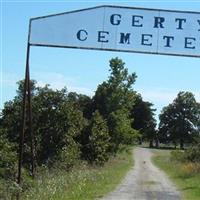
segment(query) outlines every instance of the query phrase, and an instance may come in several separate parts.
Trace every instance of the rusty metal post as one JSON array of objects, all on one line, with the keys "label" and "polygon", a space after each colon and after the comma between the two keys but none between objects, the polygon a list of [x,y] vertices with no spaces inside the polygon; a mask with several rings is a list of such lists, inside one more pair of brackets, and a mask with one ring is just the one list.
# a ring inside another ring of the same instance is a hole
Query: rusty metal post
[{"label": "rusty metal post", "polygon": [[[27,82],[28,86],[27,90],[28,100],[28,122],[29,134],[31,141],[31,174],[34,179],[35,173],[35,150],[34,146],[35,148],[34,136],[32,128],[32,110],[31,93],[30,77],[30,73],[29,68],[28,66],[28,84]],[[30,44],[29,47],[30,49]]]},{"label": "rusty metal post", "polygon": [[[19,151],[18,170],[17,182],[20,186],[21,182],[21,172],[23,159],[24,147],[24,136],[26,129],[28,130],[30,138],[31,138],[31,174],[34,178],[35,172],[35,160],[34,141],[34,137],[32,129],[32,113],[31,94],[30,75],[29,65],[30,47],[29,38],[30,40],[30,25],[31,23],[29,21],[29,29],[27,47],[26,60],[25,79],[24,83],[23,100],[22,119],[22,130],[20,136],[19,147]],[[28,119],[28,124],[26,123],[27,121]],[[19,194],[18,197],[19,199]]]}]

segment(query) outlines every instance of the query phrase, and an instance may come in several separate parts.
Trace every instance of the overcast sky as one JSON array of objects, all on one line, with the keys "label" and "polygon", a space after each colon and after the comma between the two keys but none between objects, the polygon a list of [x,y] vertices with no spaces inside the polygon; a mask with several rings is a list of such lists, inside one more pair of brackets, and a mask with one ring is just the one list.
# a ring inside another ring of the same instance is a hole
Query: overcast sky
[{"label": "overcast sky", "polygon": [[[40,85],[50,84],[53,89],[60,89],[66,86],[69,91],[74,91],[92,96],[97,87],[102,81],[106,80],[109,74],[109,60],[114,57],[120,57],[125,63],[130,73],[135,72],[138,77],[133,88],[140,93],[144,99],[153,103],[158,115],[163,106],[168,105],[176,96],[179,91],[190,91],[194,93],[197,100],[200,101],[200,58],[179,57],[130,53],[116,52],[110,52],[86,50],[34,47],[31,47],[30,67],[31,69],[31,78],[36,80]],[[4,103],[9,100],[12,100],[16,93],[16,82],[24,78],[28,24],[30,18],[85,8],[107,4],[124,6],[179,10],[200,11],[200,1],[107,1],[37,1],[11,1],[7,0],[1,2],[1,85],[0,108],[3,108]],[[91,23],[95,23],[95,19],[91,19]]]}]

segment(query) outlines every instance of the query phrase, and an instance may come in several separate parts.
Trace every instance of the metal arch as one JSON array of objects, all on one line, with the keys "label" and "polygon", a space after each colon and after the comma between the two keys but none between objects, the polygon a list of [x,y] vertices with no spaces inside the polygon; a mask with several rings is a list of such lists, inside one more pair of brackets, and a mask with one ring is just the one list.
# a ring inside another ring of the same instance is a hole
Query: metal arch
[{"label": "metal arch", "polygon": [[46,47],[63,48],[80,49],[90,50],[107,51],[118,52],[135,53],[145,54],[162,55],[177,56],[181,57],[179,56],[184,57],[182,56],[187,57],[200,58],[200,55],[194,55],[182,54],[178,54],[172,53],[174,54],[166,53],[151,52],[145,51],[139,51],[125,50],[111,49],[105,48],[107,49],[101,48],[94,48],[84,47],[70,46],[54,45],[38,44],[33,44],[35,43],[29,45],[31,46],[42,47]]},{"label": "metal arch", "polygon": [[128,9],[135,10],[135,9],[139,10],[156,11],[170,12],[175,13],[173,12],[177,13],[181,13],[196,14],[200,14],[200,12],[196,11],[188,11],[178,10],[162,9],[147,8],[135,7],[124,6],[108,5],[100,5],[102,6],[98,6],[87,8],[81,9],[65,12],[54,14],[46,15],[44,16],[34,17],[30,19],[31,21],[34,20],[46,18],[51,17],[62,15],[74,13],[90,10],[92,10],[100,8],[117,8]]}]

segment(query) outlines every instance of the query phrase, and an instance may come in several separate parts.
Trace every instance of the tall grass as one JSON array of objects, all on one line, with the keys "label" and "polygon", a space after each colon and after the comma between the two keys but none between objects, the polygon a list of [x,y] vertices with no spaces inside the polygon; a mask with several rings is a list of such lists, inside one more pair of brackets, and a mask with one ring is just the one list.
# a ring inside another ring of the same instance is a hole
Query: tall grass
[{"label": "tall grass", "polygon": [[165,153],[164,151],[160,152],[157,151],[156,154],[153,159],[154,163],[167,173],[169,176],[176,184],[183,195],[183,199],[188,200],[199,200],[200,198],[200,165],[197,163],[186,162],[184,163],[179,160],[177,160],[171,159],[171,157],[169,153]]},{"label": "tall grass", "polygon": [[81,163],[69,172],[64,171],[56,169],[50,171],[46,170],[40,173],[36,180],[32,184],[32,188],[28,190],[21,195],[21,199],[26,200],[89,200],[96,199],[101,197],[105,194],[114,189],[120,182],[133,164],[132,151],[128,150],[122,152],[115,157],[111,158],[103,167],[91,166],[85,163]]}]

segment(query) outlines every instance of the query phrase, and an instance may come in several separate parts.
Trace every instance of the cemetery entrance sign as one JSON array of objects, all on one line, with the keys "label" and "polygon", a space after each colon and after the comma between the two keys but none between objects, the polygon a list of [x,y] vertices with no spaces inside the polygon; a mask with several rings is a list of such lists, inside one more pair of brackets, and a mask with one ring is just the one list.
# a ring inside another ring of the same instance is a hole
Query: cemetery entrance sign
[{"label": "cemetery entrance sign", "polygon": [[75,48],[116,51],[133,52],[172,55],[191,56],[200,57],[200,13],[196,12],[173,11],[165,10],[150,9],[110,6],[101,6],[92,8],[75,11],[30,19],[30,45]]},{"label": "cemetery entrance sign", "polygon": [[113,51],[130,52],[183,56],[200,57],[200,12],[191,12],[153,9],[110,6],[99,6],[96,7],[57,14],[34,18],[31,19],[29,25],[29,32],[27,46],[26,69],[25,76],[23,100],[23,107],[22,130],[20,137],[19,153],[18,176],[17,184],[20,184],[21,176],[21,169],[23,156],[24,134],[27,130],[31,137],[31,152],[32,156],[31,161],[31,172],[34,177],[34,142],[32,128],[31,94],[30,87],[29,59],[30,47],[33,46],[59,47]]}]

